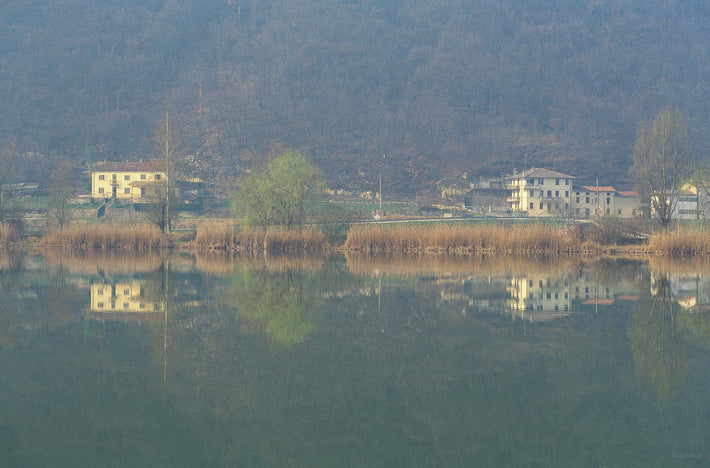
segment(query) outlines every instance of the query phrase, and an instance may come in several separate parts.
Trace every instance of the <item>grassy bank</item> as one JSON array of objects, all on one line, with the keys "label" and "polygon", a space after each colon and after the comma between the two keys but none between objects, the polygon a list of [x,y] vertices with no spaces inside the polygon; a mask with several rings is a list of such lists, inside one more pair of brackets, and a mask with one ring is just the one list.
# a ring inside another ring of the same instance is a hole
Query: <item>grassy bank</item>
[{"label": "grassy bank", "polygon": [[297,252],[309,252],[322,251],[330,248],[324,235],[320,230],[307,228],[296,230],[273,228],[266,230],[254,230],[248,229],[235,232],[232,226],[227,224],[206,223],[197,227],[194,244],[196,251],[211,250],[240,251]]},{"label": "grassy bank", "polygon": [[147,251],[160,249],[168,246],[168,240],[155,225],[145,223],[131,224],[111,222],[107,223],[80,225],[73,225],[62,230],[53,230],[46,232],[41,241],[41,245],[45,247],[77,248],[86,249],[124,249],[140,251]]},{"label": "grassy bank", "polygon": [[425,252],[458,254],[478,252],[483,253],[487,252],[531,254],[572,252],[579,248],[578,244],[568,233],[567,229],[543,224],[521,224],[511,225],[489,224],[472,225],[454,224],[437,224],[432,226],[408,225],[385,226],[381,225],[367,225],[355,226],[349,231],[345,246],[346,250],[365,252],[374,254],[383,253],[412,253]]},{"label": "grassy bank", "polygon": [[651,235],[648,242],[648,250],[651,254],[679,257],[706,256],[710,254],[710,234],[701,228],[680,226],[675,228],[656,232]]}]

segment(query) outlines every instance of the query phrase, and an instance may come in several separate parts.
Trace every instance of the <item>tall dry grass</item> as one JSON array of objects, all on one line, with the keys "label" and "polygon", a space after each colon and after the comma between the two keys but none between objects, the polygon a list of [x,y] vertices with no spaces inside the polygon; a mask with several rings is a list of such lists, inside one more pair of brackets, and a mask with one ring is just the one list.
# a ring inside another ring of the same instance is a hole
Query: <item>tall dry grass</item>
[{"label": "tall dry grass", "polygon": [[194,243],[196,250],[235,250],[236,246],[236,239],[232,225],[224,223],[205,223],[197,226]]},{"label": "tall dry grass", "polygon": [[0,247],[5,246],[9,246],[12,241],[12,232],[11,227],[4,223],[0,223]]},{"label": "tall dry grass", "polygon": [[195,239],[195,250],[214,250],[260,252],[265,250],[272,253],[311,252],[322,251],[327,248],[328,244],[324,234],[320,230],[308,228],[297,230],[291,230],[276,228],[271,228],[265,231],[250,229],[234,233],[232,226],[227,224],[208,223],[198,227]]},{"label": "tall dry grass", "polygon": [[545,254],[570,252],[578,250],[577,242],[568,234],[567,229],[541,224],[498,225],[494,224],[476,225],[450,225],[438,224],[433,226],[411,225],[403,226],[365,225],[355,226],[349,231],[345,246],[347,250],[366,252],[374,254],[385,253],[441,252],[459,254],[476,252],[483,253],[488,252],[526,254]]},{"label": "tall dry grass", "polygon": [[687,227],[682,226],[672,229],[668,229],[655,232],[650,237],[648,243],[648,252],[656,254],[660,254],[674,257],[705,256],[710,254],[710,234],[701,228]]},{"label": "tall dry grass", "polygon": [[46,233],[42,240],[42,245],[46,247],[76,248],[89,249],[128,249],[142,251],[147,251],[167,247],[167,240],[158,227],[148,223],[132,224],[110,222],[106,223],[84,225],[76,224],[61,230],[53,230]]}]

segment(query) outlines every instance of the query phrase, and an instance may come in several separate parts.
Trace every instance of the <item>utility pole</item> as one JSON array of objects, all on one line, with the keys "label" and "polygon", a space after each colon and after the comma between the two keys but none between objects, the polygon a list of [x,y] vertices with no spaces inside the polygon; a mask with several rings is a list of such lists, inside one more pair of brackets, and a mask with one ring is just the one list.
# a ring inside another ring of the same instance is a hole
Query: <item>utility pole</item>
[{"label": "utility pole", "polygon": [[170,232],[170,176],[169,165],[170,161],[169,144],[169,111],[166,110],[165,125],[165,145],[164,154],[165,160],[166,182],[166,189],[165,212],[165,232],[169,234]]}]

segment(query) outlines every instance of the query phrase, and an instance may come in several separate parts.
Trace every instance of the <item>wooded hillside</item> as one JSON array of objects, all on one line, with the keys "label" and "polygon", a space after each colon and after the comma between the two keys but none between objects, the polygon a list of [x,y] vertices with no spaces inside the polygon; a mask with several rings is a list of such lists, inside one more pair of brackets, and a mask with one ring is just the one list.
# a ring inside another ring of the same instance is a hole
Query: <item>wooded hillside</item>
[{"label": "wooded hillside", "polygon": [[638,121],[651,119],[668,102],[677,105],[688,117],[697,160],[707,157],[710,144],[708,92],[710,7],[702,0],[677,1],[463,0],[199,0],[128,0],[117,2],[94,0],[3,1],[0,24],[0,144],[15,142],[22,153],[33,152],[53,160],[146,159],[154,153],[153,134],[167,105],[175,128],[182,135],[182,153],[192,155],[193,169],[200,174],[242,174],[286,146],[307,153],[322,169],[330,186],[364,190],[376,187],[379,172],[390,190],[404,194],[431,191],[437,179],[461,172],[497,174],[535,165],[618,183],[626,181]]}]

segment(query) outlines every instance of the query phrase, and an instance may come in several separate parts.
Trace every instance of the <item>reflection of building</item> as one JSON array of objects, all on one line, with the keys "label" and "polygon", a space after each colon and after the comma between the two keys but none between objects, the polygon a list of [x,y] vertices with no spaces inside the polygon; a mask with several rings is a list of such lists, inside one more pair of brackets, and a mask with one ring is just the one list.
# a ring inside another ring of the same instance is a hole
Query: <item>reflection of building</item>
[{"label": "reflection of building", "polygon": [[710,311],[710,277],[705,277],[701,274],[692,274],[673,274],[669,275],[657,274],[653,274],[651,278],[651,285],[650,290],[653,295],[659,295],[664,293],[661,290],[661,282],[666,281],[669,289],[670,299],[674,300],[682,308],[692,312],[701,312]]},{"label": "reflection of building", "polygon": [[106,282],[91,284],[91,297],[90,310],[94,318],[99,318],[111,320],[135,320],[156,321],[161,320],[164,302],[146,296],[142,280],[134,280],[112,283]]},{"label": "reflection of building", "polygon": [[531,321],[546,321],[568,315],[570,310],[569,282],[567,278],[545,278],[541,276],[536,278],[530,277],[514,277],[510,279],[508,289],[510,296],[507,304],[511,310],[519,313],[521,318],[525,318]]}]

